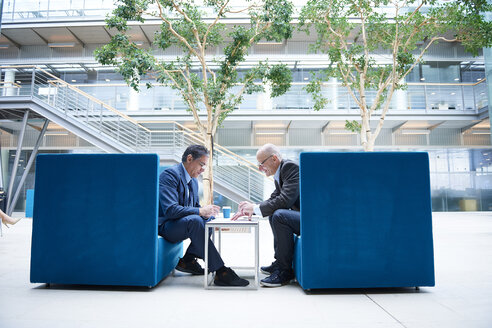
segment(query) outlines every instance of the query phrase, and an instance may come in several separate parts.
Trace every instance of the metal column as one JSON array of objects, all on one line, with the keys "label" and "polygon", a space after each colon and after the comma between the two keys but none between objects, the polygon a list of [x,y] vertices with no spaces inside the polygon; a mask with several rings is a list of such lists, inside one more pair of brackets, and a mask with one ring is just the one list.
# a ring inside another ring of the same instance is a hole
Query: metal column
[{"label": "metal column", "polygon": [[18,199],[21,190],[30,169],[35,159],[40,145],[47,128],[49,124],[49,120],[47,118],[39,135],[30,157],[23,174],[17,187],[14,196],[11,201],[8,208],[8,215],[11,215],[14,207]]},{"label": "metal column", "polygon": [[17,168],[19,163],[23,141],[29,115],[29,109],[24,114],[21,130],[19,135],[17,148],[13,166],[10,178],[7,199],[7,205],[6,210],[8,214],[12,212],[10,203],[11,203],[13,187],[15,178],[17,173]]}]

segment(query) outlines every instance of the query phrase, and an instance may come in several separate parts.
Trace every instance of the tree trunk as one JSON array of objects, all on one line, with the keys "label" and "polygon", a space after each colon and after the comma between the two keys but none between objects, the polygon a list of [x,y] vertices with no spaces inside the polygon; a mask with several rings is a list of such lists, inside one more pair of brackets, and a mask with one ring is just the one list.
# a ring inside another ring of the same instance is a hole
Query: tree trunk
[{"label": "tree trunk", "polygon": [[205,146],[209,151],[210,153],[206,169],[203,175],[203,190],[204,200],[203,198],[204,204],[202,205],[208,205],[213,203],[213,149],[212,147],[213,139],[211,134],[206,134],[205,139]]},{"label": "tree trunk", "polygon": [[364,151],[373,151],[374,145],[374,141],[371,137],[371,132],[369,114],[369,109],[365,109],[367,110],[362,113],[362,121],[360,134],[361,138],[361,141]]},{"label": "tree trunk", "polygon": [[374,146],[375,140],[372,138],[368,138],[367,142],[364,146],[364,151],[370,151],[370,152],[374,151]]}]

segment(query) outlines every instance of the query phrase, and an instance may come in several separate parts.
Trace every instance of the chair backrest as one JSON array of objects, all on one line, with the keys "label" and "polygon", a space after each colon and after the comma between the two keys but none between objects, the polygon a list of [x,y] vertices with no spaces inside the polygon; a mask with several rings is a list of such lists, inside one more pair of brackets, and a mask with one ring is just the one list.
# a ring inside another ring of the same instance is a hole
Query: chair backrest
[{"label": "chair backrest", "polygon": [[159,159],[156,154],[51,154],[37,156],[36,169],[31,264],[31,281],[68,284],[129,285],[136,285],[148,286],[155,285],[157,277],[157,253],[158,173]]},{"label": "chair backrest", "polygon": [[302,279],[308,282],[304,288],[330,288],[429,286],[434,286],[434,270],[429,168],[427,153],[388,152],[384,153],[373,152],[367,153],[302,153],[300,157],[300,181],[302,260]]}]

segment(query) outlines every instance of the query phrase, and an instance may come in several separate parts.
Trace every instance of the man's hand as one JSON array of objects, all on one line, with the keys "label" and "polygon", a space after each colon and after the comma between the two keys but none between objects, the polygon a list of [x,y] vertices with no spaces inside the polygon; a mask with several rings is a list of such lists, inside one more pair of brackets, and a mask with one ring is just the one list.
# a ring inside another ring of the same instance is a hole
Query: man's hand
[{"label": "man's hand", "polygon": [[244,216],[248,216],[248,218],[252,218],[251,217],[254,213],[254,208],[255,204],[248,202],[244,201],[246,202],[241,202],[239,205],[238,210],[235,215],[230,219],[233,221],[237,220],[239,217]]},{"label": "man's hand", "polygon": [[212,204],[213,205],[207,205],[203,207],[199,208],[199,215],[205,218],[209,218],[218,214],[220,210],[220,207]]}]

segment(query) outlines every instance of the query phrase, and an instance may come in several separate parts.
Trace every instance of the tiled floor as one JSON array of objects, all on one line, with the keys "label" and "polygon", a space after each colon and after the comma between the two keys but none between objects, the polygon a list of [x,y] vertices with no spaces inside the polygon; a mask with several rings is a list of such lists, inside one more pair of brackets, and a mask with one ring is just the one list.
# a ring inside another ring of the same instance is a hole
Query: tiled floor
[{"label": "tiled floor", "polygon": [[[307,294],[297,285],[291,285],[280,288],[243,291],[237,290],[204,290],[202,278],[180,274],[168,277],[153,289],[55,286],[47,289],[43,284],[29,284],[29,271],[31,220],[22,220],[10,229],[4,229],[4,236],[0,238],[0,328],[45,327],[142,327],[324,327],[395,327],[422,328],[477,327],[492,328],[492,213],[433,213],[434,225],[436,288],[422,288],[418,292],[413,289],[331,290]],[[230,233],[225,236],[223,244],[226,265],[243,265],[253,258],[248,234]],[[268,264],[272,259],[272,239],[267,221],[261,221],[260,248],[261,264]]]}]

